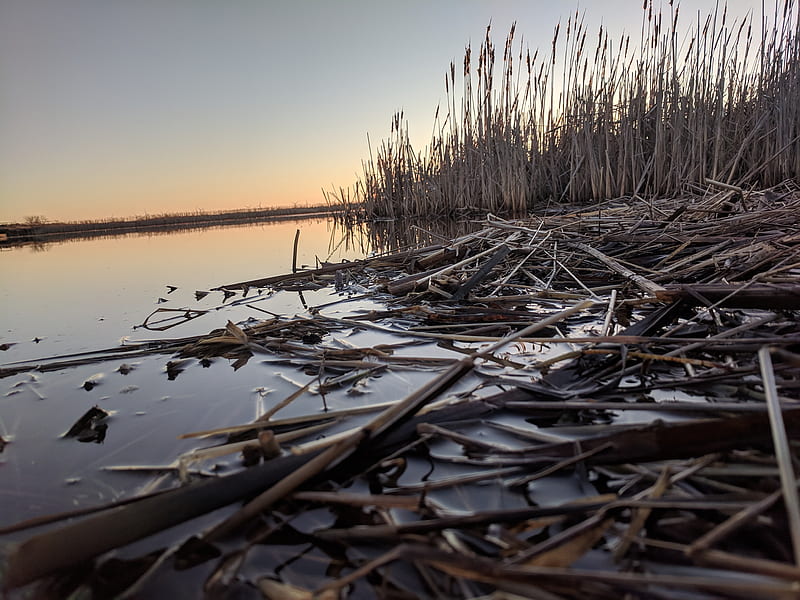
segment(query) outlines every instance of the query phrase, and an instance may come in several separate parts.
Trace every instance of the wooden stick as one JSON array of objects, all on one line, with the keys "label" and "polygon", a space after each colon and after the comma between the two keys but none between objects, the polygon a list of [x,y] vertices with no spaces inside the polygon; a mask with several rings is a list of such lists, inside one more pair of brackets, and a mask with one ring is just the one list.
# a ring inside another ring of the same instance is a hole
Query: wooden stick
[{"label": "wooden stick", "polygon": [[463,300],[475,286],[479,284],[489,273],[497,265],[507,256],[510,250],[505,244],[501,244],[493,256],[483,264],[479,270],[474,274],[463,284],[458,288],[451,298],[452,302],[457,302]]}]

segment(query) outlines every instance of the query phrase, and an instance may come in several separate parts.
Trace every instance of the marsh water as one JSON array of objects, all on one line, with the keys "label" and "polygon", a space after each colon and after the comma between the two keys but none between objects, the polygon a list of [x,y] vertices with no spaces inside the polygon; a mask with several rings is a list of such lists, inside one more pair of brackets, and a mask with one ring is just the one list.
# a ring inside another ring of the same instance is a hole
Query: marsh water
[{"label": "marsh water", "polygon": [[[181,376],[165,373],[165,355],[105,362],[41,372],[35,368],[36,363],[145,340],[205,334],[232,321],[270,317],[265,311],[291,316],[305,311],[303,303],[320,304],[331,299],[331,291],[280,292],[263,296],[257,304],[242,305],[212,287],[291,271],[293,240],[299,228],[297,265],[314,265],[319,260],[343,261],[363,257],[368,247],[342,238],[330,220],[309,220],[11,247],[0,252],[0,341],[2,366],[32,360],[30,370],[0,379],[0,435],[6,443],[0,454],[0,525],[51,512],[112,500],[137,483],[128,476],[104,473],[100,468],[120,464],[166,464],[189,446],[176,438],[188,428],[216,427],[242,419],[252,419],[268,390],[277,395],[293,385],[275,375],[275,369],[243,369],[235,373],[224,360],[206,367],[187,363]],[[81,415],[95,404],[112,414],[103,443],[82,443],[62,436]],[[154,310],[163,308],[208,311],[192,321],[159,333],[139,327]]]},{"label": "marsh water", "polygon": [[[339,317],[376,307],[371,300],[339,302],[360,294],[357,285],[337,292],[332,285],[300,291],[257,289],[229,296],[215,287],[292,272],[293,244],[298,229],[297,267],[313,267],[321,261],[342,262],[407,243],[436,240],[422,230],[384,228],[367,236],[362,232],[344,231],[329,218],[106,238],[4,248],[0,254],[0,348],[0,369],[24,365],[25,369],[0,379],[0,503],[0,527],[37,516],[110,502],[143,490],[159,471],[109,471],[127,465],[165,467],[182,453],[208,443],[178,438],[187,432],[247,423],[309,380],[299,367],[262,356],[239,368],[223,357],[209,361],[177,360],[168,354],[122,357],[42,370],[37,366],[78,359],[99,350],[121,348],[146,341],[204,335],[231,322],[309,314],[309,307],[330,305],[326,312]],[[357,397],[343,393],[307,396],[281,413],[280,417],[396,399],[424,384],[431,373],[387,374],[379,389],[362,389]],[[109,413],[103,439],[83,442],[63,434],[94,405]],[[334,344],[368,346],[387,341],[371,331],[349,331],[346,340],[328,340]],[[154,325],[179,325],[160,331],[142,326],[149,319]],[[180,318],[188,308],[200,316],[188,322]],[[227,462],[217,461],[213,468],[225,470]],[[238,468],[237,457],[232,457],[229,468]]]},{"label": "marsh water", "polygon": [[[195,293],[222,285],[291,271],[294,234],[299,230],[297,265],[314,265],[319,259],[337,261],[363,257],[368,248],[356,241],[342,242],[341,233],[330,220],[309,219],[296,221],[91,239],[4,248],[0,253],[0,277],[4,283],[0,292],[2,343],[13,344],[1,357],[3,362],[93,350],[118,344],[121,337],[136,337],[135,327],[155,308],[191,307],[202,309],[215,305],[216,293],[201,302],[195,301]],[[288,310],[297,298],[285,298]],[[195,324],[201,330],[209,325],[201,321]]]}]

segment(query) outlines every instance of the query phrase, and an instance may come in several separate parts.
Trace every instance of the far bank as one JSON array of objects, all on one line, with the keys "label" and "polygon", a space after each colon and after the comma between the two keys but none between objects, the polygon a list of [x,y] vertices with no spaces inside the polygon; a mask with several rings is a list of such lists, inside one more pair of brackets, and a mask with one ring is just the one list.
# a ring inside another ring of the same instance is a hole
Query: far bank
[{"label": "far bank", "polygon": [[163,231],[191,228],[198,228],[279,220],[329,216],[338,212],[339,208],[333,208],[327,205],[275,208],[242,209],[216,212],[199,211],[188,213],[174,213],[109,219],[60,222],[50,222],[40,217],[32,218],[23,223],[0,223],[0,243],[9,245],[34,241],[48,241],[73,238],[90,237],[138,232]]}]

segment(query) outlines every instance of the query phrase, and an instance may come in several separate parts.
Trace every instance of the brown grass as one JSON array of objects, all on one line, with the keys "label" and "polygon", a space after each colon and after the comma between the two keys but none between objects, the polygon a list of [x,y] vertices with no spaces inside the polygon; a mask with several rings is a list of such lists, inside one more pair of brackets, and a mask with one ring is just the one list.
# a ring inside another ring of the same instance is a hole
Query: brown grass
[{"label": "brown grass", "polygon": [[641,38],[637,43],[627,35],[613,41],[601,27],[594,47],[578,12],[556,27],[549,51],[532,53],[516,39],[513,25],[502,50],[502,65],[497,63],[490,27],[476,57],[467,46],[462,71],[452,62],[445,78],[447,104],[437,108],[432,141],[420,152],[413,150],[403,112],[394,115],[390,135],[363,164],[363,176],[351,189],[326,194],[326,200],[371,218],[453,214],[473,210],[521,214],[551,202],[587,203],[609,198],[675,196],[689,187],[720,183],[740,187],[770,187],[800,174],[800,43],[797,7],[794,0],[776,6],[773,16],[730,22],[724,7],[705,17],[697,15],[685,35],[679,25],[679,5],[668,6],[669,15],[658,12],[651,0],[644,7]]}]

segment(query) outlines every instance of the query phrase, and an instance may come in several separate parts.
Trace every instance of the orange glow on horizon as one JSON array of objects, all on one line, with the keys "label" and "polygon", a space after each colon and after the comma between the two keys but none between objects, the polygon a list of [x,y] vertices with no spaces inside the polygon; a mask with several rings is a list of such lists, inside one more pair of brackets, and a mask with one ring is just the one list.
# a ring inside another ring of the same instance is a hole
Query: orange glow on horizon
[{"label": "orange glow on horizon", "polygon": [[[228,189],[198,189],[176,190],[172,193],[158,193],[154,191],[127,188],[121,191],[114,191],[98,188],[89,193],[81,192],[70,198],[62,194],[58,200],[47,202],[3,202],[0,206],[0,222],[23,222],[30,217],[41,217],[47,221],[68,221],[101,220],[181,213],[212,212],[241,209],[276,208],[289,208],[325,205],[322,189],[307,177],[305,182],[298,183],[293,181],[271,186],[259,185],[245,185]],[[342,186],[350,186],[355,180],[354,176]],[[332,189],[331,183],[324,190]],[[113,196],[113,203],[107,200]]]}]

